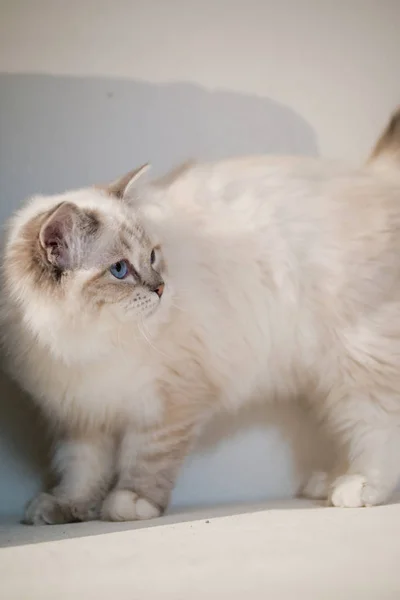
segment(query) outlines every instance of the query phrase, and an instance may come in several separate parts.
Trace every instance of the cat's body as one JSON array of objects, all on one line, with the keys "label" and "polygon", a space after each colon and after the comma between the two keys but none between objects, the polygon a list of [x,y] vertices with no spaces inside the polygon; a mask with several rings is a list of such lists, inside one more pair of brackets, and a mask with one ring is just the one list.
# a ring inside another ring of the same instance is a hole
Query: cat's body
[{"label": "cat's body", "polygon": [[[150,518],[165,509],[178,469],[198,431],[217,410],[234,410],[251,401],[291,400],[304,395],[345,453],[345,461],[331,478],[324,474],[312,480],[307,490],[310,495],[327,497],[336,506],[359,506],[384,502],[395,488],[400,472],[400,177],[388,177],[372,166],[357,170],[314,159],[265,157],[189,167],[161,184],[125,187],[128,203],[95,189],[37,201],[15,217],[6,250],[3,321],[16,377],[34,397],[55,428],[59,442],[54,464],[62,479],[52,495],[42,494],[27,508],[27,522],[40,523],[92,518],[100,511],[104,519]],[[132,281],[114,281],[106,269],[125,258],[133,265]]]}]

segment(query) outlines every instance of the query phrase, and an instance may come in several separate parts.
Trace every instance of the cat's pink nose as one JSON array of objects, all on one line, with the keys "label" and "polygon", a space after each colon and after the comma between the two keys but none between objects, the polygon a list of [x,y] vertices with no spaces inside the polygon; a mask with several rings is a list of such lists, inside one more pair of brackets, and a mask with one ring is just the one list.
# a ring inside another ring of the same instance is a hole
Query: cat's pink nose
[{"label": "cat's pink nose", "polygon": [[161,299],[164,289],[164,283],[162,283],[154,290]]}]

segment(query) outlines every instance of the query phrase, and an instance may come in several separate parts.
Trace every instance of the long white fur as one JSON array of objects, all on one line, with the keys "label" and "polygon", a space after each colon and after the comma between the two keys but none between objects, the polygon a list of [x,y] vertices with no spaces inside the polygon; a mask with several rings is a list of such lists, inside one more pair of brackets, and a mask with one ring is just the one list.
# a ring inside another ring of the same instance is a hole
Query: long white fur
[{"label": "long white fur", "polygon": [[[160,245],[167,266],[165,293],[155,314],[143,321],[117,310],[90,316],[79,294],[82,281],[94,274],[83,271],[78,274],[66,305],[44,303],[40,293],[23,281],[15,281],[12,295],[6,298],[3,319],[8,324],[7,338],[19,379],[53,422],[82,422],[91,433],[108,429],[113,440],[117,432],[129,451],[118,458],[119,470],[127,472],[149,447],[156,454],[158,439],[139,432],[165,426],[167,401],[159,389],[166,386],[185,410],[185,416],[175,427],[195,432],[217,409],[236,410],[250,401],[291,401],[303,394],[335,439],[344,461],[321,489],[321,478],[310,495],[327,495],[335,506],[361,506],[385,502],[396,486],[400,470],[400,178],[388,178],[368,167],[356,170],[315,159],[260,157],[193,166],[165,187],[147,186],[144,201],[136,205],[134,185],[129,190],[131,209],[93,189],[50,199],[36,199],[18,214],[12,225],[8,249],[18,237],[21,227],[45,205],[56,205],[61,199],[102,210],[112,218],[129,209]],[[78,482],[71,482],[62,497],[79,503],[81,479],[94,477],[100,487],[110,481],[110,461],[93,458],[82,463]],[[116,490],[104,503],[103,518],[136,518],[139,514],[138,496]],[[48,496],[27,511],[30,522],[48,522]],[[90,448],[79,440],[86,453],[104,447],[97,436]],[[57,457],[58,465],[72,445],[70,440]],[[154,501],[143,514],[157,516]],[[130,444],[130,435],[140,444]],[[18,313],[14,298],[19,299]]]}]

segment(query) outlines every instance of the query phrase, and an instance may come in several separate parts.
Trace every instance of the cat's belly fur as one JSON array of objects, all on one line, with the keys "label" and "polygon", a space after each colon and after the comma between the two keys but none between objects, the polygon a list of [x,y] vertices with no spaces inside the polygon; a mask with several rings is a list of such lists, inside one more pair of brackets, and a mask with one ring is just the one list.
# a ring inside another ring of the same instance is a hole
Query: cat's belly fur
[{"label": "cat's belly fur", "polygon": [[[200,408],[205,396],[212,394],[211,408],[217,410],[221,408],[235,410],[252,397],[256,398],[276,395],[275,383],[268,375],[268,365],[257,347],[249,350],[237,343],[242,337],[239,331],[229,343],[217,344],[208,350],[197,348],[195,342],[190,350],[180,351],[167,339],[158,340],[154,349],[146,345],[133,347],[93,362],[66,364],[54,358],[47,350],[37,348],[27,355],[20,369],[24,386],[34,397],[51,422],[74,428],[105,428],[111,430],[117,428],[151,426],[163,420],[165,409],[165,398],[159,391],[166,382],[180,403],[198,404]],[[288,396],[289,384],[287,377],[279,380],[284,387],[281,394]],[[175,332],[185,340],[192,339],[192,333]],[[207,410],[211,411],[208,397]]]},{"label": "cat's belly fur", "polygon": [[40,407],[49,418],[50,422],[54,422],[72,427],[97,428],[113,429],[124,424],[150,425],[158,421],[162,416],[162,404],[156,390],[154,365],[141,363],[130,356],[121,357],[80,365],[66,365],[48,358],[44,362],[35,360],[35,365],[30,361],[25,365],[24,386],[35,398]]}]

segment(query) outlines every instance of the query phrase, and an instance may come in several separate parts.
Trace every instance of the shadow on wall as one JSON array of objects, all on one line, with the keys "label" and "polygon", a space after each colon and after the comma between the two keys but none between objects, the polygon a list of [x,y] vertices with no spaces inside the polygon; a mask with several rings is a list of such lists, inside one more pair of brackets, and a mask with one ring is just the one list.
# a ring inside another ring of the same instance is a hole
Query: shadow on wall
[{"label": "shadow on wall", "polygon": [[[179,83],[158,85],[138,81],[0,74],[0,173],[1,191],[0,218],[3,222],[26,197],[35,193],[57,193],[67,189],[110,180],[141,163],[151,160],[155,175],[188,158],[213,159],[236,155],[270,153],[317,155],[315,135],[309,125],[290,109],[268,99],[223,91],[212,92],[193,84]],[[306,456],[310,455],[310,435],[299,412],[290,418],[282,412],[271,415],[256,408],[237,418],[225,417],[213,425],[196,454],[187,463],[174,495],[175,505],[250,500],[289,494],[294,490],[292,462],[274,428],[265,436],[266,422],[281,425],[297,441],[307,439]],[[2,384],[0,400],[0,513],[20,513],[27,498],[36,490],[47,449],[46,440],[27,400],[6,382]],[[295,456],[302,465],[303,451],[297,443]]]},{"label": "shadow on wall", "polygon": [[52,193],[113,179],[138,164],[148,161],[152,163],[157,174],[188,158],[215,159],[236,155],[268,153],[299,154],[317,154],[316,137],[309,125],[290,109],[268,99],[235,93],[220,91],[211,92],[197,85],[178,83],[158,85],[135,81],[89,78],[84,79],[35,75],[16,75],[0,74],[0,150],[1,218],[7,216],[25,197],[34,193]]}]

